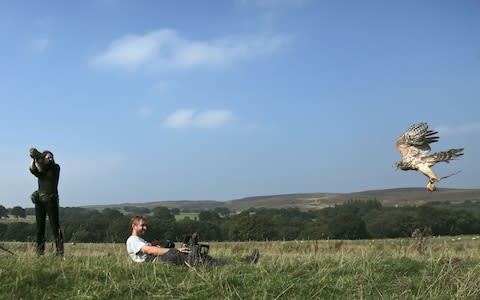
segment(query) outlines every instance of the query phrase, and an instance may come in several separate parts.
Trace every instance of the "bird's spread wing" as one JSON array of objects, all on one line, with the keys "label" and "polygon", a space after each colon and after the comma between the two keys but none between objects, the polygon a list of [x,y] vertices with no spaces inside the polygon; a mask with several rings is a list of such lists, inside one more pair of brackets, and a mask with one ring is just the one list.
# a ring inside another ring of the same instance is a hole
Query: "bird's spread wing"
[{"label": "bird's spread wing", "polygon": [[403,160],[411,160],[411,159],[425,156],[431,150],[429,144],[438,141],[439,137],[434,135],[439,133],[428,129],[428,124],[426,123],[413,124],[404,134],[399,137],[396,143],[396,146],[399,151],[401,155]]}]

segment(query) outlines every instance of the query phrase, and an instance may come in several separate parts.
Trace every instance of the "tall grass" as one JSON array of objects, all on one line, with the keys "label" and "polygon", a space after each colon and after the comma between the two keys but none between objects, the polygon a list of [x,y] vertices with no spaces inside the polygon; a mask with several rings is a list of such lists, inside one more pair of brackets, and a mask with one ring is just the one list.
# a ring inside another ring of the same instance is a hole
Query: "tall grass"
[{"label": "tall grass", "polygon": [[[34,245],[27,243],[2,243],[0,244],[16,253],[15,257],[0,250],[0,299],[104,299],[108,298],[125,299],[142,298],[171,299],[375,299],[480,299],[480,242],[464,236],[461,240],[449,238],[433,238],[428,241],[426,251],[421,255],[416,249],[416,240],[410,239],[350,241],[312,241],[211,243],[211,255],[229,260],[229,264],[219,267],[178,267],[161,263],[135,264],[128,259],[124,244],[66,244],[66,255],[63,259],[53,256],[53,247],[49,247],[47,256],[37,258],[34,254]],[[254,248],[260,249],[261,259],[257,265],[246,265],[241,263],[239,258],[248,254]]]}]

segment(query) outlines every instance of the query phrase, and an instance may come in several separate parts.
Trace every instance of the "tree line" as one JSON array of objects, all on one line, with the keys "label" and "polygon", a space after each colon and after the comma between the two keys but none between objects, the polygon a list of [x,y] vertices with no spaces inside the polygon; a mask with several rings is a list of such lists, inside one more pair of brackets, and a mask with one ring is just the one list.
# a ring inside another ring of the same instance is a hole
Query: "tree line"
[{"label": "tree line", "polygon": [[5,218],[9,218],[9,214],[10,215],[16,218],[25,218],[26,216],[26,209],[23,208],[19,206],[15,206],[12,208],[8,209],[1,205],[0,206],[0,219]]},{"label": "tree line", "polygon": [[[469,201],[460,206],[447,203],[435,203],[418,206],[397,207],[385,207],[376,199],[366,201],[350,201],[344,204],[318,210],[304,211],[294,208],[273,209],[263,208],[251,208],[238,213],[233,213],[224,208],[200,211],[198,217],[176,220],[175,216],[180,210],[161,207],[151,209],[145,208],[125,207],[122,213],[120,210],[108,208],[101,211],[74,207],[60,208],[60,213],[65,242],[124,242],[130,234],[129,220],[135,215],[146,215],[148,227],[146,239],[167,239],[175,241],[183,241],[184,237],[194,232],[198,232],[202,240],[211,241],[282,240],[349,239],[388,238],[409,237],[416,228],[429,228],[434,235],[480,234],[480,201]],[[0,223],[0,240],[11,241],[35,241],[35,224],[24,222],[20,217],[14,222]],[[25,209],[26,214],[33,214],[32,209]],[[51,239],[50,233],[47,227],[47,238]]]}]

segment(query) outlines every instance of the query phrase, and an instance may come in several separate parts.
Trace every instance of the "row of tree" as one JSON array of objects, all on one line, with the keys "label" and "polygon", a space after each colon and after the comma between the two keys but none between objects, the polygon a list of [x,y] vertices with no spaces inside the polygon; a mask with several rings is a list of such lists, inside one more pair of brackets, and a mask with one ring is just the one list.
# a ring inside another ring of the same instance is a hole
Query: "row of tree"
[{"label": "row of tree", "polygon": [[[202,240],[220,241],[271,240],[317,239],[356,239],[409,237],[416,228],[430,227],[433,235],[480,234],[480,215],[469,210],[457,209],[435,205],[426,205],[418,207],[383,207],[377,200],[370,201],[355,201],[320,210],[303,212],[295,208],[281,209],[250,209],[239,213],[229,214],[225,211],[211,210],[200,212],[197,219],[186,218],[176,221],[174,214],[179,212],[163,207],[158,207],[148,212],[147,221],[148,226],[147,239],[168,239],[181,242],[187,234],[198,232]],[[70,242],[125,242],[130,233],[130,218],[138,212],[125,214],[116,209],[92,210],[81,208],[61,208],[60,212],[65,241]],[[19,241],[35,241],[35,224],[18,221],[9,223],[0,223],[0,240]]]},{"label": "row of tree", "polygon": [[0,205],[0,219],[5,218],[9,218],[10,215],[16,218],[25,218],[26,216],[26,209],[23,208],[19,206],[15,206],[12,208],[8,209],[6,208],[2,205]]}]

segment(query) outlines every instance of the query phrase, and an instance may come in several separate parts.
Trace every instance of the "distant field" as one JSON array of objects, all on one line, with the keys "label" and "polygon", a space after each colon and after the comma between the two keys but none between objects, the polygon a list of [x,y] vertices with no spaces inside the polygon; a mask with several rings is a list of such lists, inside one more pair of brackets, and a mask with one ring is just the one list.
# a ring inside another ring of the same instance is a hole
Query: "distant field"
[{"label": "distant field", "polygon": [[[333,240],[274,242],[246,242],[210,243],[212,256],[228,259],[230,264],[220,267],[179,267],[158,263],[137,264],[130,261],[126,253],[124,244],[67,244],[65,259],[52,256],[53,246],[49,246],[45,257],[37,258],[34,254],[34,245],[30,243],[0,243],[0,245],[15,252],[15,257],[0,249],[0,299],[7,299],[127,299],[149,298],[172,299],[480,299],[480,237],[476,236],[434,238],[427,240],[422,254],[419,250],[420,240],[407,239],[350,241]],[[248,254],[255,247],[262,253],[257,265],[244,265],[239,262],[239,258]]]},{"label": "distant field", "polygon": [[195,212],[182,212],[179,214],[174,216],[177,221],[185,219],[187,217],[191,219],[192,220],[194,220],[198,218],[199,213]]},{"label": "distant field", "polygon": [[11,215],[10,214],[9,218],[4,218],[0,219],[0,223],[9,223],[22,222],[31,223],[35,223],[35,216],[31,215],[27,215],[26,218],[17,218]]}]

